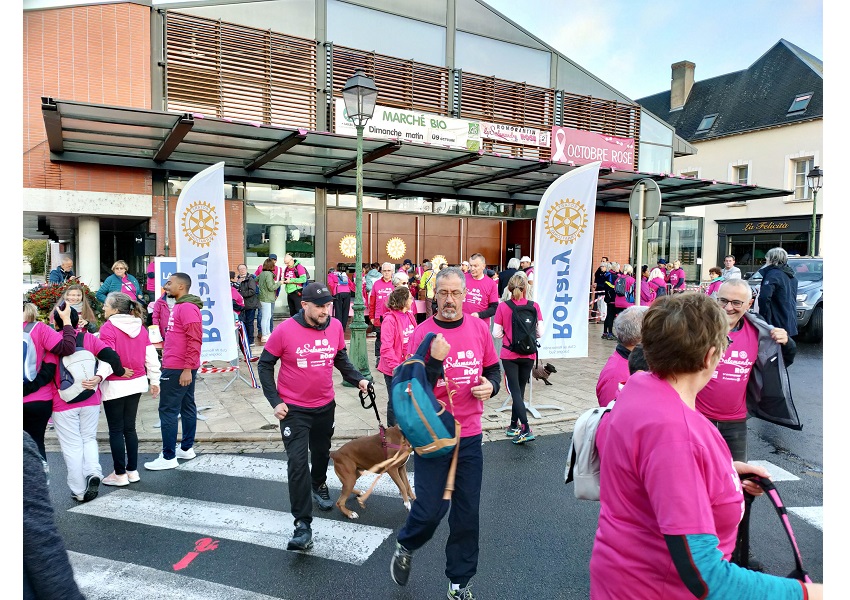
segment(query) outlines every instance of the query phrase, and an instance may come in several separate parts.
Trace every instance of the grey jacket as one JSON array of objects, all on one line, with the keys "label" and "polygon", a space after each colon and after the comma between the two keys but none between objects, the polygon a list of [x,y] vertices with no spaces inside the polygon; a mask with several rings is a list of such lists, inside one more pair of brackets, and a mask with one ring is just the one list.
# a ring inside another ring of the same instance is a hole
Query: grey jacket
[{"label": "grey jacket", "polygon": [[759,315],[751,310],[744,314],[744,318],[758,331],[758,355],[748,382],[746,393],[747,408],[750,415],[795,430],[801,430],[802,426],[795,407],[791,393],[790,382],[786,367],[793,362],[796,351],[796,343],[789,337],[786,345],[780,345],[771,338],[770,333],[774,326],[768,323]]}]

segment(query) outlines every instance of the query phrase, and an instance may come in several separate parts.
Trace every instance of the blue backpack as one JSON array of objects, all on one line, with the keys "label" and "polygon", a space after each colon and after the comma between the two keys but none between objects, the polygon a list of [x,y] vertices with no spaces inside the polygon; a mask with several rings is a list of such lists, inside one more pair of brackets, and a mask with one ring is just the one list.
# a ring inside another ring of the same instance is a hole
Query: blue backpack
[{"label": "blue backpack", "polygon": [[425,365],[425,357],[435,336],[432,332],[427,334],[417,349],[416,353],[396,367],[392,380],[391,399],[396,420],[402,432],[416,453],[423,458],[439,457],[455,450],[458,445],[460,432],[460,425],[442,403],[436,399],[427,377]]},{"label": "blue backpack", "polygon": [[38,371],[36,347],[30,333],[38,323],[33,322],[27,324],[23,331],[23,383],[30,383],[34,381]]},{"label": "blue backpack", "polygon": [[339,271],[335,274],[337,275],[338,283],[339,286],[348,287],[349,283],[349,282],[347,274],[341,271]]}]

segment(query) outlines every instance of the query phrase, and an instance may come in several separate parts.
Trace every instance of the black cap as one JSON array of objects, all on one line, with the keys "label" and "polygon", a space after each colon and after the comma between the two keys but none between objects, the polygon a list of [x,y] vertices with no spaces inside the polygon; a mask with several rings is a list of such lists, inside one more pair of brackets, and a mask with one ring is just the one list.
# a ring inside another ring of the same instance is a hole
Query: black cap
[{"label": "black cap", "polygon": [[315,282],[303,287],[301,300],[311,302],[317,305],[323,305],[333,301],[333,298],[330,291],[327,286],[321,283]]},{"label": "black cap", "polygon": [[668,261],[662,258],[659,258],[657,262],[659,264],[668,264]]},{"label": "black cap", "polygon": [[405,259],[403,262],[403,264],[407,264],[411,265],[413,264],[411,259]]}]

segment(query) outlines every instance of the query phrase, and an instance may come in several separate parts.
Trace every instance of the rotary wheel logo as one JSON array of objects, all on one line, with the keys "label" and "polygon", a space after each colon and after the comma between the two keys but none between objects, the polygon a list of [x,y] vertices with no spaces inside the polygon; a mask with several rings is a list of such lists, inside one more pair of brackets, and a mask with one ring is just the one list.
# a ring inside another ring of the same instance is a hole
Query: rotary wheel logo
[{"label": "rotary wheel logo", "polygon": [[587,223],[587,213],[583,204],[572,199],[564,199],[556,202],[548,209],[545,220],[545,228],[548,235],[555,241],[562,244],[573,244],[585,230]]},{"label": "rotary wheel logo", "polygon": [[386,252],[389,257],[395,260],[399,260],[404,257],[406,250],[406,243],[400,238],[394,237],[389,239],[386,245]]},{"label": "rotary wheel logo", "polygon": [[356,258],[356,239],[354,235],[346,235],[340,240],[339,244],[340,252],[347,258]]},{"label": "rotary wheel logo", "polygon": [[183,235],[193,244],[199,247],[209,246],[215,237],[218,231],[219,219],[215,207],[203,201],[200,201],[191,203],[183,213],[182,224]]},{"label": "rotary wheel logo", "polygon": [[447,259],[442,255],[437,254],[431,260],[432,266],[435,271],[439,270],[441,264],[448,264]]}]

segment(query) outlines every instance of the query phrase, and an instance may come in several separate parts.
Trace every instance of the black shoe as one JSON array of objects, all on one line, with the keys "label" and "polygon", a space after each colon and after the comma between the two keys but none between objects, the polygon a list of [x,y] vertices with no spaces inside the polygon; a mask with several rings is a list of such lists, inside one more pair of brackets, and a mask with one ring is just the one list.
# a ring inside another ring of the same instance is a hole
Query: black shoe
[{"label": "black shoe", "polygon": [[333,506],[333,502],[331,501],[326,483],[322,483],[318,490],[312,490],[312,498],[317,503],[320,510],[327,511],[331,510]]},{"label": "black shoe", "polygon": [[309,524],[298,522],[295,529],[293,536],[288,543],[287,550],[300,550],[304,551],[310,549],[313,545],[311,528]]},{"label": "black shoe", "polygon": [[83,495],[83,501],[88,502],[96,498],[98,494],[101,478],[96,475],[88,475],[86,482],[86,489]]},{"label": "black shoe", "polygon": [[401,586],[405,586],[409,577],[411,567],[412,553],[397,542],[395,551],[392,558],[390,572],[394,582]]}]

